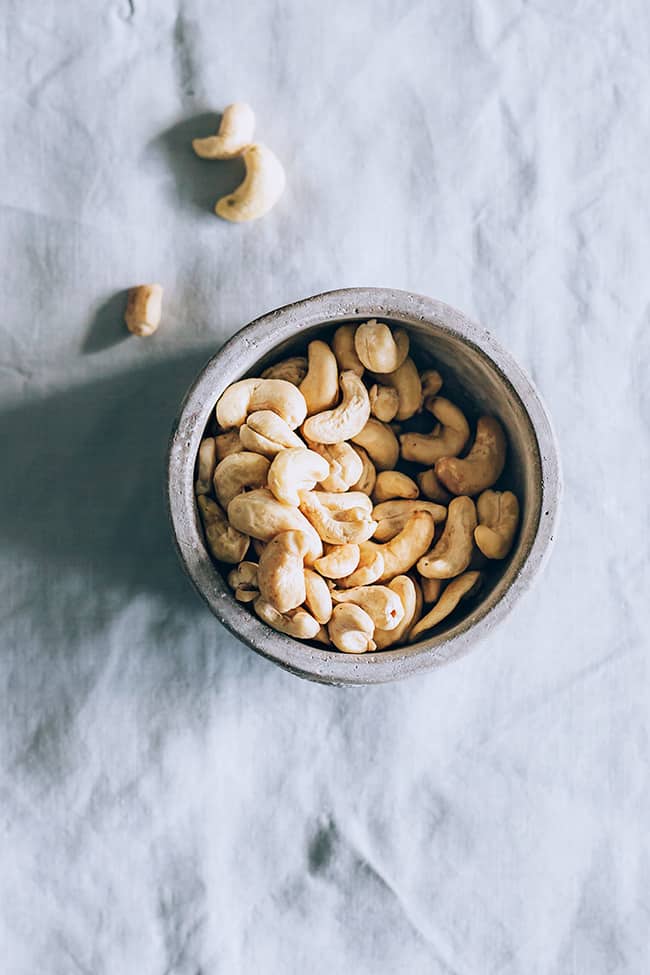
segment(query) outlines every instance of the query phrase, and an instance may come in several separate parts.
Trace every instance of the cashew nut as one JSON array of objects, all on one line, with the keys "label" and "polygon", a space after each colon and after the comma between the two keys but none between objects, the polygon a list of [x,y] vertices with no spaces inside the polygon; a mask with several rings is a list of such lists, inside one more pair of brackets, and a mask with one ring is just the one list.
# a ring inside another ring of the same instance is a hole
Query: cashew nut
[{"label": "cashew nut", "polygon": [[352,490],[344,493],[334,492],[319,491],[315,492],[317,500],[328,508],[333,511],[339,511],[348,510],[353,508],[360,509],[370,518],[373,508],[371,499],[364,493]]},{"label": "cashew nut", "polygon": [[417,499],[419,494],[418,486],[410,477],[398,471],[384,470],[377,477],[373,493],[373,498],[376,503],[383,502],[394,498],[405,499]]},{"label": "cashew nut", "polygon": [[338,444],[309,444],[310,448],[322,456],[329,463],[329,475],[320,482],[323,489],[328,492],[342,493],[353,487],[363,473],[363,462],[353,446],[344,441]]},{"label": "cashew nut", "polygon": [[391,581],[388,588],[396,594],[400,600],[403,610],[403,617],[395,627],[388,629],[376,628],[374,636],[377,649],[382,650],[398,643],[405,637],[415,620],[418,609],[418,599],[416,586],[411,578],[405,575],[400,575]]},{"label": "cashew nut", "polygon": [[218,462],[230,454],[238,452],[243,448],[240,439],[239,430],[235,429],[216,435],[215,438],[216,461]]},{"label": "cashew nut", "polygon": [[200,445],[198,454],[197,475],[195,485],[195,492],[197,495],[202,494],[210,494],[212,487],[212,479],[216,464],[216,449],[215,440],[212,436],[202,440]]},{"label": "cashew nut", "polygon": [[475,504],[469,497],[462,496],[454,499],[449,505],[444,532],[432,550],[420,559],[417,565],[418,571],[423,577],[430,578],[448,579],[459,575],[466,570],[472,558],[474,533],[477,524]]},{"label": "cashew nut", "polygon": [[463,449],[470,435],[469,426],[462,411],[448,400],[441,397],[437,397],[425,404],[439,422],[430,434],[407,433],[400,436],[401,452],[404,459],[422,464],[431,465],[441,458],[455,456]]},{"label": "cashew nut", "polygon": [[304,447],[294,447],[279,451],[273,460],[268,471],[268,487],[278,500],[297,507],[300,503],[299,490],[311,490],[317,483],[328,475],[329,466],[326,460],[317,453]]},{"label": "cashew nut", "polygon": [[290,382],[298,387],[307,373],[307,358],[300,356],[296,356],[288,358],[265,369],[261,374],[261,378],[266,379],[281,379]]},{"label": "cashew nut", "polygon": [[296,609],[284,614],[279,613],[274,607],[260,596],[256,600],[254,604],[255,611],[262,621],[276,630],[297,639],[307,640],[316,638],[320,631],[320,625],[311,615],[301,608]]},{"label": "cashew nut", "polygon": [[357,433],[349,437],[354,443],[364,448],[375,466],[380,470],[390,470],[394,468],[399,458],[399,444],[395,435],[389,426],[370,416],[362,429]]},{"label": "cashew nut", "polygon": [[504,559],[511,548],[517,529],[519,518],[519,504],[515,495],[509,491],[501,492],[486,490],[478,497],[477,508],[479,524],[474,531],[475,543],[486,558],[491,559]]},{"label": "cashew nut", "polygon": [[474,444],[465,458],[461,459],[447,456],[438,461],[435,466],[435,473],[446,488],[455,494],[475,495],[493,486],[500,476],[504,468],[507,448],[506,439],[502,426],[494,417],[483,416],[478,420]]},{"label": "cashew nut", "polygon": [[271,411],[277,414],[293,429],[299,426],[305,418],[307,409],[303,395],[293,384],[284,380],[253,378],[238,381],[229,386],[219,399],[216,408],[217,423],[224,429],[243,426],[248,414],[257,411]]},{"label": "cashew nut", "polygon": [[377,474],[375,468],[366,451],[361,447],[353,445],[353,448],[362,462],[362,472],[357,482],[352,485],[352,489],[364,493],[368,495],[372,494],[376,481]]},{"label": "cashew nut", "polygon": [[383,374],[379,373],[373,374],[372,379],[378,383],[396,389],[399,397],[399,408],[395,418],[399,421],[403,421],[411,417],[420,410],[422,403],[422,391],[420,377],[416,366],[411,358],[407,357],[400,367],[392,373]]},{"label": "cashew nut", "polygon": [[348,324],[339,327],[335,332],[332,341],[332,348],[338,363],[339,371],[352,371],[360,377],[363,376],[364,368],[356,352],[354,338],[356,329],[356,325]]},{"label": "cashew nut", "polygon": [[369,397],[371,410],[371,414],[379,420],[383,422],[389,422],[393,420],[399,408],[399,395],[395,389],[391,387],[374,384],[369,391]]},{"label": "cashew nut", "polygon": [[427,511],[416,511],[411,515],[403,529],[392,539],[388,543],[378,545],[373,542],[368,542],[368,547],[372,547],[380,552],[384,559],[384,569],[379,581],[392,580],[396,575],[405,574],[428,549],[433,538],[435,525],[431,514]]},{"label": "cashew nut", "polygon": [[267,545],[260,559],[257,578],[260,595],[278,611],[283,614],[302,605],[305,601],[306,595],[304,561],[311,551],[311,537],[300,531],[279,532]]},{"label": "cashew nut", "polygon": [[302,428],[304,436],[309,440],[318,443],[333,444],[350,439],[361,431],[366,424],[370,415],[370,405],[367,390],[361,379],[353,371],[345,371],[340,374],[339,380],[342,392],[341,402],[334,409],[313,415],[305,421]]},{"label": "cashew nut", "polygon": [[242,561],[239,565],[228,574],[227,580],[229,585],[234,591],[235,598],[239,601],[244,602],[250,602],[256,599],[259,595],[259,591],[257,578],[258,568],[258,564],[251,561]]},{"label": "cashew nut", "polygon": [[359,564],[360,554],[360,547],[355,543],[347,543],[340,545],[325,545],[325,555],[314,561],[314,568],[325,577],[332,579],[341,579],[352,574]]},{"label": "cashew nut", "polygon": [[331,642],[327,628],[324,624],[319,627],[319,630],[312,639],[317,642],[322,644],[326,646],[331,646]]},{"label": "cashew nut", "polygon": [[330,590],[328,584],[322,576],[310,569],[305,569],[304,574],[306,593],[305,604],[310,612],[320,624],[326,624],[332,616],[332,600]]},{"label": "cashew nut", "polygon": [[156,331],[160,323],[161,317],[163,287],[159,284],[133,286],[128,292],[125,316],[125,322],[129,331],[133,334],[142,337],[148,337]]},{"label": "cashew nut", "polygon": [[434,578],[420,577],[420,581],[423,595],[424,603],[431,604],[437,602],[443,587],[443,580]]},{"label": "cashew nut", "polygon": [[244,448],[264,455],[268,457],[273,457],[285,448],[298,447],[304,447],[303,441],[280,416],[269,410],[262,410],[249,414],[244,425],[239,428],[240,449]]},{"label": "cashew nut", "polygon": [[308,370],[299,387],[306,401],[308,416],[333,408],[338,401],[339,377],[338,363],[334,354],[325,342],[317,340],[309,343],[308,350]]},{"label": "cashew nut", "polygon": [[360,552],[357,566],[352,572],[339,579],[339,585],[345,588],[350,588],[369,585],[379,580],[384,571],[384,562],[383,555],[367,542],[362,542],[359,547]]},{"label": "cashew nut", "polygon": [[318,534],[298,508],[278,502],[269,489],[255,489],[238,495],[228,504],[228,518],[232,528],[268,543],[277,533],[294,530],[307,533],[312,541],[307,562],[322,556],[322,546]]},{"label": "cashew nut", "polygon": [[435,524],[443,522],[447,516],[447,509],[443,506],[424,500],[395,499],[378,504],[373,508],[372,517],[377,523],[377,528],[373,537],[377,542],[385,542],[395,537],[405,526],[412,514],[417,511],[426,511],[431,515]]},{"label": "cashew nut", "polygon": [[197,502],[203,525],[207,545],[211,553],[216,560],[232,564],[238,564],[244,557],[249,545],[248,535],[231,526],[221,508],[207,495],[202,494],[197,497]]},{"label": "cashew nut", "polygon": [[358,326],[354,335],[355,350],[363,366],[374,373],[392,373],[401,366],[408,355],[409,349],[409,336],[403,329],[396,329],[394,334],[388,326],[373,319]]},{"label": "cashew nut", "polygon": [[420,377],[422,388],[422,394],[424,401],[436,397],[443,384],[443,380],[439,372],[434,369],[424,370]]},{"label": "cashew nut", "polygon": [[375,626],[370,616],[360,607],[352,603],[335,605],[328,627],[328,633],[333,644],[340,650],[347,653],[361,653],[374,651],[376,647],[373,638]]},{"label": "cashew nut", "polygon": [[477,589],[480,582],[481,573],[477,571],[463,573],[448,584],[432,610],[420,620],[411,630],[409,638],[412,641],[438,624],[455,610],[462,598],[467,596]]},{"label": "cashew nut", "polygon": [[387,630],[395,628],[404,617],[404,608],[398,595],[387,586],[377,585],[371,585],[351,588],[343,591],[334,589],[331,594],[332,599],[335,604],[349,602],[361,607],[371,618],[375,626]]},{"label": "cashew nut", "polygon": [[282,194],[286,181],[284,170],[279,160],[269,148],[261,144],[251,144],[243,150],[242,155],[246,168],[246,175],[241,184],[231,193],[218,199],[215,209],[217,215],[231,222],[243,222],[258,219],[270,211]]},{"label": "cashew nut", "polygon": [[[342,507],[337,510],[333,510],[324,504],[321,499],[323,492],[314,492],[302,491],[300,509],[316,530],[322,541],[334,544],[359,543],[370,538],[376,528],[376,523],[371,518],[367,510],[362,507]],[[330,495],[336,498],[347,498],[347,495]]]},{"label": "cashew nut", "polygon": [[213,481],[215,494],[221,506],[225,509],[233,498],[247,488],[260,488],[265,485],[270,465],[269,460],[260,454],[246,451],[239,451],[228,456],[219,462],[214,472]]},{"label": "cashew nut", "polygon": [[204,138],[197,138],[192,141],[193,149],[198,156],[205,159],[229,159],[240,155],[245,147],[252,142],[255,124],[255,116],[250,106],[244,102],[238,102],[227,106],[223,113],[217,135]]},{"label": "cashew nut", "polygon": [[444,487],[438,479],[433,467],[417,474],[417,479],[420,489],[425,496],[433,501],[444,504],[448,504],[452,496]]}]

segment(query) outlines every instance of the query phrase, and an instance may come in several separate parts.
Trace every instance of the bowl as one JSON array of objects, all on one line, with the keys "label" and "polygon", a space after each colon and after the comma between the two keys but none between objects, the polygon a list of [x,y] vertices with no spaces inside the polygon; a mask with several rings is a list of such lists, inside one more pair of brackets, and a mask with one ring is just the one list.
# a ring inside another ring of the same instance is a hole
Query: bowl
[{"label": "bowl", "polygon": [[[329,684],[379,683],[403,678],[452,661],[476,646],[506,615],[540,571],[550,551],[558,515],[561,491],[558,451],[549,416],[529,377],[488,331],[441,301],[406,292],[379,288],[354,288],[324,293],[274,310],[242,328],[211,358],[188,390],[173,427],[168,456],[168,503],[173,536],[184,569],[212,612],[229,631],[257,652],[297,675]],[[280,358],[304,352],[308,340],[329,336],[340,323],[375,318],[408,329],[412,353],[421,368],[437,365],[445,378],[445,394],[465,410],[471,423],[482,411],[497,416],[508,436],[508,460],[501,481],[517,493],[521,507],[521,522],[514,546],[498,572],[491,573],[478,598],[466,609],[458,608],[432,635],[406,647],[361,655],[349,655],[298,641],[275,631],[255,617],[250,608],[237,602],[206,548],[194,494],[195,466],[198,448],[221,392],[234,381],[259,372]]]}]

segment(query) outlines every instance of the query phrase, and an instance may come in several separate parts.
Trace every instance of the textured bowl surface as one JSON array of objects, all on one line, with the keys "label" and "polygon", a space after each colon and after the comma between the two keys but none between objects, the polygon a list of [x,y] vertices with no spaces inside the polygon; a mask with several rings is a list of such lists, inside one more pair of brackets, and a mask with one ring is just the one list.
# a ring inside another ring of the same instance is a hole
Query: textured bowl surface
[{"label": "textured bowl surface", "polygon": [[[325,293],[275,310],[244,327],[209,361],[187,393],[172,431],[168,462],[168,501],[174,539],[184,568],[214,614],[229,630],[259,653],[302,677],[334,684],[378,683],[398,679],[447,662],[473,648],[506,614],[540,570],[552,544],[559,508],[561,485],[557,448],[548,414],[528,377],[487,331],[451,307],[430,298],[390,289],[357,288]],[[412,352],[421,369],[437,365],[445,378],[444,393],[466,410],[471,423],[482,411],[497,416],[506,430],[509,445],[508,462],[501,481],[517,493],[523,510],[519,534],[511,553],[474,602],[451,616],[431,636],[404,648],[357,656],[321,649],[277,633],[258,620],[247,607],[236,601],[205,547],[193,490],[196,452],[217,400],[228,385],[247,375],[258,375],[263,368],[285,356],[304,351],[307,342],[317,337],[328,337],[339,323],[374,318],[408,328]]]}]

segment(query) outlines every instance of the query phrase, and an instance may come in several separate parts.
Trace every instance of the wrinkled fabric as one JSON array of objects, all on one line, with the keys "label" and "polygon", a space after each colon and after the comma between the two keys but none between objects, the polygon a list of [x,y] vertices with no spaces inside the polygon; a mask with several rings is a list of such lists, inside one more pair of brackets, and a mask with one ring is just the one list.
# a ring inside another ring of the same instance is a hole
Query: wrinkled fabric
[{"label": "wrinkled fabric", "polygon": [[[461,975],[637,975],[650,969],[648,636],[649,306],[650,10],[642,0],[296,2],[6,0],[2,9],[1,109],[0,574],[0,966],[7,975],[258,973]],[[166,440],[183,392],[204,361],[242,324],[270,309],[318,291],[352,285],[392,286],[439,297],[482,321],[528,370],[548,403],[557,430],[565,474],[565,498],[555,553],[538,585],[472,654],[440,671],[382,687],[340,689],[309,684],[256,656],[219,626],[185,580],[172,549],[163,501]],[[273,212],[256,224],[233,226],[215,218],[211,207],[241,179],[241,161],[210,163],[193,156],[190,139],[215,132],[217,112],[236,98],[251,101],[259,135],[286,164],[287,191]],[[163,323],[150,341],[129,337],[122,323],[126,288],[149,280],[164,284]]]}]

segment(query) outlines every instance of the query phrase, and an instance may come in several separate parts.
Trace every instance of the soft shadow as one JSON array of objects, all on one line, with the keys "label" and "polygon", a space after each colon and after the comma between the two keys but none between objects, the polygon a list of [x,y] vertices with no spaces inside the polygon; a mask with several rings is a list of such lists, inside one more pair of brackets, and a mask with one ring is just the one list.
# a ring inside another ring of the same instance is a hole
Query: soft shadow
[{"label": "soft shadow", "polygon": [[192,139],[213,135],[217,132],[221,119],[220,114],[205,112],[180,122],[165,131],[149,145],[148,151],[163,151],[175,178],[177,200],[184,206],[207,213],[212,213],[217,200],[234,189],[244,179],[245,169],[242,159],[224,160],[206,160],[197,156],[192,149]]},{"label": "soft shadow", "polygon": [[125,289],[114,294],[102,303],[98,309],[91,323],[87,334],[82,344],[82,353],[87,354],[92,354],[100,352],[119,344],[130,337],[124,321],[128,290]]}]

